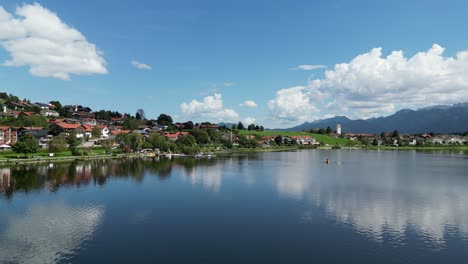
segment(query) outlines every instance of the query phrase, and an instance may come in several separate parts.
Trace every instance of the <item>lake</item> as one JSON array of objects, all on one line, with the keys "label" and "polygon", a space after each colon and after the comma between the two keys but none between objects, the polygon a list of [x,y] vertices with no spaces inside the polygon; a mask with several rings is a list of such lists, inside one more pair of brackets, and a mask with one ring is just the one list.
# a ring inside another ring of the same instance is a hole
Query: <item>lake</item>
[{"label": "lake", "polygon": [[[111,160],[37,166],[18,166],[0,169],[0,263],[468,263],[468,156],[461,153],[424,153],[411,151],[302,150],[294,152],[269,152],[211,159]],[[329,165],[324,162],[327,157],[330,161]]]}]

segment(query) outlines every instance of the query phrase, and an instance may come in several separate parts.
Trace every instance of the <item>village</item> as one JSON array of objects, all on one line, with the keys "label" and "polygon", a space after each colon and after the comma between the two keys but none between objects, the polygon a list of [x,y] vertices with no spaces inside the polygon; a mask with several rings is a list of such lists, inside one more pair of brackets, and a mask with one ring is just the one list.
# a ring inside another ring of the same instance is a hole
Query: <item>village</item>
[{"label": "village", "polygon": [[[29,125],[23,122],[23,126],[0,125],[0,150],[9,150],[23,135],[30,134],[37,140],[38,148],[47,149],[54,137],[62,136],[67,139],[72,136],[78,140],[77,147],[86,148],[98,147],[105,141],[110,148],[122,147],[126,151],[140,151],[144,149],[167,151],[175,150],[174,143],[183,141],[181,137],[194,136],[186,145],[194,145],[215,144],[219,148],[245,147],[250,148],[269,148],[276,146],[340,147],[359,146],[421,146],[466,145],[468,141],[466,135],[458,135],[426,133],[415,135],[401,134],[397,131],[374,134],[343,133],[343,128],[338,123],[335,130],[330,128],[296,133],[277,131],[268,131],[254,124],[244,127],[241,122],[229,128],[207,122],[199,124],[191,121],[183,123],[178,122],[174,123],[169,115],[162,114],[155,120],[142,118],[143,113],[137,112],[136,117],[123,114],[102,119],[89,107],[78,105],[54,105],[53,101],[46,103],[19,100],[3,102],[0,117],[1,121],[18,119],[30,120]],[[124,135],[139,135],[141,142],[137,144],[125,143]],[[150,135],[158,135],[163,137],[166,141],[163,146],[151,142]],[[192,149],[183,148],[181,152],[194,154],[201,149],[197,147]],[[46,124],[38,127],[37,122],[33,122],[34,118],[44,120]],[[137,120],[132,125],[128,123]]]}]

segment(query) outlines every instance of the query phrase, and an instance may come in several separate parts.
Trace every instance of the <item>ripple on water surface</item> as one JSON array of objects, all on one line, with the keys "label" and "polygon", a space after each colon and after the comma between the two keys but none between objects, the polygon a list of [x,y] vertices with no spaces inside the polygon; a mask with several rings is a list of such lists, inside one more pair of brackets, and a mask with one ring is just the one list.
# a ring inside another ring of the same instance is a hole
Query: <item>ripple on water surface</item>
[{"label": "ripple on water surface", "polygon": [[104,213],[104,209],[100,206],[94,205],[74,207],[62,202],[57,202],[49,205],[35,204],[22,214],[9,215],[6,220],[4,229],[0,238],[0,255],[5,262],[22,263],[55,263],[60,260],[78,250],[83,244],[87,240],[91,237],[96,228],[99,224]]}]

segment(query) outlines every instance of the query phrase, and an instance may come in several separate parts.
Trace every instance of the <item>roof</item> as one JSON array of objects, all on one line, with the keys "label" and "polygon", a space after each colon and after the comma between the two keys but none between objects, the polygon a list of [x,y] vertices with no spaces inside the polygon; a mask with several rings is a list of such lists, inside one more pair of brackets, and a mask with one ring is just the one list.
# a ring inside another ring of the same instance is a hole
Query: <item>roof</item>
[{"label": "roof", "polygon": [[187,135],[190,133],[188,132],[166,132],[162,134],[164,135],[162,136],[168,137],[166,138],[171,138],[176,139],[181,135]]},{"label": "roof", "polygon": [[308,140],[313,138],[310,136],[291,136],[292,139],[305,139]]},{"label": "roof", "polygon": [[93,129],[93,127],[89,125],[82,125],[82,126],[85,130],[87,132],[91,132]]},{"label": "roof", "polygon": [[62,123],[57,123],[56,125],[64,129],[74,129],[72,130],[76,129],[82,125],[78,124],[74,124]]},{"label": "roof", "polygon": [[20,128],[23,130],[29,130],[27,131],[36,130],[42,130],[46,128],[42,127],[33,127],[25,126]]},{"label": "roof", "polygon": [[0,126],[0,130],[4,130],[2,131],[6,130],[10,128],[14,129],[16,129],[9,126]]},{"label": "roof", "polygon": [[132,131],[130,130],[115,130],[111,132],[113,135],[124,134],[128,134]]}]

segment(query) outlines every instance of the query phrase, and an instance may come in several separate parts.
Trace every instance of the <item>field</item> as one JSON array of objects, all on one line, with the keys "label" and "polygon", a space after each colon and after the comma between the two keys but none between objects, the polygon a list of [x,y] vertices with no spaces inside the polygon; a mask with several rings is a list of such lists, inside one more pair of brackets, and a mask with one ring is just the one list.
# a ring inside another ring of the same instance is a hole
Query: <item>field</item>
[{"label": "field", "polygon": [[285,136],[311,136],[315,138],[317,142],[330,145],[337,145],[346,146],[355,145],[358,143],[357,142],[349,140],[350,139],[340,138],[336,138],[321,134],[317,134],[306,132],[281,131],[250,131],[242,130],[238,132],[243,135],[251,135],[253,134],[263,136],[274,136],[278,135]]}]

